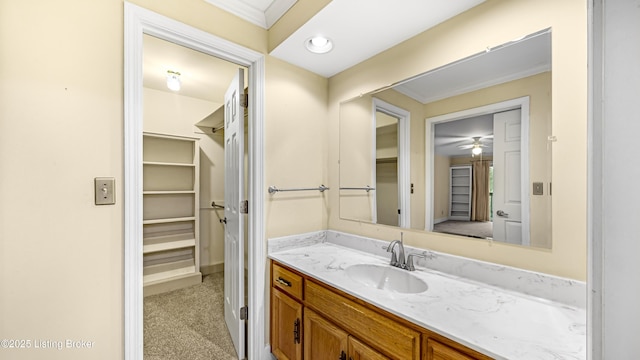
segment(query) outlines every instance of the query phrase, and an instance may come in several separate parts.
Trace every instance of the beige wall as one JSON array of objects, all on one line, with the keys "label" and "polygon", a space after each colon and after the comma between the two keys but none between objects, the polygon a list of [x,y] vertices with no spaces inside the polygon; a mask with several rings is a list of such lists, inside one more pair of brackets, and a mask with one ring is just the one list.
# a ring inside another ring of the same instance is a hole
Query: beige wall
[{"label": "beige wall", "polygon": [[[586,278],[586,162],[587,57],[586,38],[587,13],[586,3],[580,0],[554,1],[518,1],[491,0],[331,78],[329,90],[329,128],[330,144],[338,144],[339,103],[345,100],[484,50],[545,28],[552,28],[553,70],[552,78],[553,122],[552,133],[559,139],[552,147],[553,198],[552,202],[553,224],[553,246],[551,250],[532,249],[477,240],[446,238],[441,235],[405,230],[405,239],[409,244],[469,257],[582,280]],[[329,228],[389,240],[399,237],[399,229],[341,220],[338,213],[332,211]],[[329,168],[331,184],[337,183],[339,174],[337,163],[338,153],[336,146],[329,146]],[[337,192],[330,195],[332,209],[339,203]]]},{"label": "beige wall", "polygon": [[[340,109],[340,117],[346,121],[340,121],[339,128],[340,137],[338,146],[341,154],[346,154],[340,160],[340,170],[339,187],[356,187],[373,186],[374,180],[372,176],[373,172],[373,128],[373,98],[369,95],[365,95],[344,103]],[[375,193],[358,190],[340,190],[339,212],[344,218],[370,222],[373,218],[374,197]]]},{"label": "beige wall", "polygon": [[[123,0],[83,1],[79,0],[41,1],[3,0],[0,5],[0,211],[0,338],[53,340],[80,339],[96,342],[92,350],[1,350],[0,357],[15,359],[123,359],[123,216],[123,37]],[[297,186],[327,182],[323,169],[326,165],[327,80],[267,57],[266,68],[266,185]],[[267,48],[267,32],[199,0],[135,0],[137,4],[260,52]],[[279,194],[267,202],[267,236],[274,236],[325,229],[327,215],[323,210],[326,200],[320,195],[290,196]],[[116,206],[94,206],[93,177],[112,176],[116,178]]]},{"label": "beige wall", "polygon": [[439,222],[446,221],[449,215],[450,199],[450,174],[451,158],[446,156],[434,155],[433,173],[433,212],[434,224]]}]

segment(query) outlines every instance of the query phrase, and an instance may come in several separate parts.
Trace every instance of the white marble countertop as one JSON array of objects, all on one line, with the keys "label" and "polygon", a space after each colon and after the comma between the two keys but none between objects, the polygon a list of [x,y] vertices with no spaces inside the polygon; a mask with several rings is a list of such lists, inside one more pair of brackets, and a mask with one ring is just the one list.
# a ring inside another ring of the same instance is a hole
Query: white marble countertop
[{"label": "white marble countertop", "polygon": [[390,259],[329,243],[321,243],[292,249],[270,253],[270,258],[289,266],[307,275],[401,317],[413,323],[442,335],[477,351],[497,359],[586,359],[586,311],[582,309],[499,288],[417,266],[413,274],[428,283],[428,290],[418,294],[405,294],[376,289],[353,281],[344,270],[353,264],[369,264],[388,265]]}]

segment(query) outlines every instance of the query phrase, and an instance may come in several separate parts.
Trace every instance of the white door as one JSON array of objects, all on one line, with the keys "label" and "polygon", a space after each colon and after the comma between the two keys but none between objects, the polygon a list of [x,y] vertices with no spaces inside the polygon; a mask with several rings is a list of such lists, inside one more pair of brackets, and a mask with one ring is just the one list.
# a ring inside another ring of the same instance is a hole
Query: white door
[{"label": "white door", "polygon": [[225,214],[226,222],[225,229],[224,296],[224,307],[225,321],[227,325],[239,359],[245,359],[245,321],[241,316],[241,310],[244,306],[244,242],[243,238],[244,220],[240,211],[241,203],[244,199],[244,109],[241,103],[241,99],[244,95],[244,71],[240,68],[225,95],[224,128],[225,150]]},{"label": "white door", "polygon": [[494,187],[493,200],[493,240],[516,244],[523,244],[522,208],[521,149],[521,108],[494,114],[493,174]]}]

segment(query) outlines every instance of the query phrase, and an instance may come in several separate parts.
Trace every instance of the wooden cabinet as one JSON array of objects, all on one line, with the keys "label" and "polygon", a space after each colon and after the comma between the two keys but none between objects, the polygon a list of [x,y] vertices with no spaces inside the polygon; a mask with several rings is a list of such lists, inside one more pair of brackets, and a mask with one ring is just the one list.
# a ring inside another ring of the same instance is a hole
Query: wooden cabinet
[{"label": "wooden cabinet", "polygon": [[427,336],[425,336],[424,345],[425,353],[423,358],[426,360],[487,360],[492,359],[486,356],[469,349],[461,350],[461,347],[451,343],[452,347]]},{"label": "wooden cabinet", "polygon": [[389,358],[376,351],[353,337],[349,337],[349,360],[389,360]]},{"label": "wooden cabinet", "polygon": [[314,309],[350,333],[389,357],[396,359],[409,360],[418,360],[420,356],[420,332],[390,319],[385,315],[312,281],[306,281],[305,286],[305,305]]},{"label": "wooden cabinet", "polygon": [[304,309],[304,331],[305,335],[304,348],[304,359],[309,360],[334,360],[338,359],[359,360],[389,360],[389,358],[363,343],[356,338],[308,308]]},{"label": "wooden cabinet", "polygon": [[[277,359],[335,360],[489,360],[490,358],[360,300],[272,261],[271,272],[271,342],[272,352]],[[302,328],[296,326],[301,318]]]},{"label": "wooden cabinet", "polygon": [[304,313],[304,359],[309,360],[336,360],[345,357],[345,353],[348,349],[348,333],[338,327],[332,323],[326,320],[310,309],[305,308]]},{"label": "wooden cabinet", "polygon": [[452,166],[450,169],[450,195],[449,220],[456,220],[469,221],[471,217],[471,207],[472,171],[472,167],[467,165],[463,166]]},{"label": "wooden cabinet", "polygon": [[144,133],[143,138],[143,256],[144,292],[145,296],[196,284],[203,280],[199,267],[199,227],[198,223],[199,205],[199,152],[197,139],[153,133]]},{"label": "wooden cabinet", "polygon": [[302,353],[303,329],[303,307],[302,302],[303,280],[302,276],[291,271],[277,264],[272,263],[271,272],[271,345],[273,355],[280,360],[300,360],[303,358]]},{"label": "wooden cabinet", "polygon": [[273,355],[282,360],[302,360],[302,343],[301,339],[302,323],[302,304],[291,298],[277,289],[272,289],[271,296],[271,342]]}]

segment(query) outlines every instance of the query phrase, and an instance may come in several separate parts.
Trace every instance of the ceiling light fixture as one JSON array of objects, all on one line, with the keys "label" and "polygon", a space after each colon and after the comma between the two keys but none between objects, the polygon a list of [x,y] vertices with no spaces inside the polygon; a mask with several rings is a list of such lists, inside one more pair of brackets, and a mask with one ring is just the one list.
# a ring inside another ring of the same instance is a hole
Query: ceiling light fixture
[{"label": "ceiling light fixture", "polygon": [[310,51],[314,53],[321,54],[326,53],[332,50],[333,44],[331,40],[325,37],[321,36],[315,36],[310,38],[305,42],[306,48]]},{"label": "ceiling light fixture", "polygon": [[171,70],[167,70],[167,86],[170,90],[175,91],[179,91],[181,87],[180,73]]},{"label": "ceiling light fixture", "polygon": [[473,147],[471,151],[472,151],[472,156],[476,156],[482,154],[482,149],[479,144],[475,143]]}]

